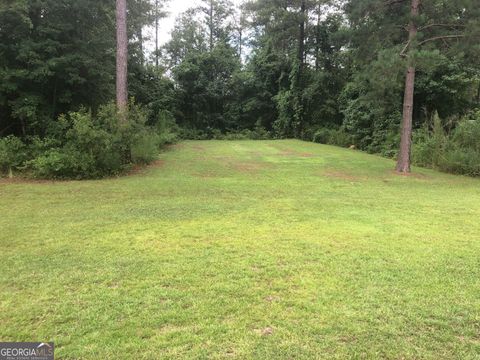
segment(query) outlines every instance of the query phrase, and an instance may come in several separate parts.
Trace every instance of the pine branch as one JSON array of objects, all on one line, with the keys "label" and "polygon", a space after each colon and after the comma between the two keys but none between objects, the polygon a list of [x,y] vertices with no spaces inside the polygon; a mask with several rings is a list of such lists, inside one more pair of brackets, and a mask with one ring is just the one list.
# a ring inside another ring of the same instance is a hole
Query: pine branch
[{"label": "pine branch", "polygon": [[457,28],[463,28],[467,27],[465,25],[457,24],[441,24],[435,23],[433,24],[429,24],[419,28],[418,30],[421,31],[432,28],[433,27],[446,27],[454,29]]},{"label": "pine branch", "polygon": [[462,34],[457,34],[455,35],[450,35],[438,36],[427,39],[419,43],[418,46],[424,45],[426,43],[438,40],[450,39],[454,39],[463,38],[467,36]]},{"label": "pine branch", "polygon": [[402,57],[406,57],[407,55],[406,53],[411,43],[410,39],[400,53],[401,58]]}]

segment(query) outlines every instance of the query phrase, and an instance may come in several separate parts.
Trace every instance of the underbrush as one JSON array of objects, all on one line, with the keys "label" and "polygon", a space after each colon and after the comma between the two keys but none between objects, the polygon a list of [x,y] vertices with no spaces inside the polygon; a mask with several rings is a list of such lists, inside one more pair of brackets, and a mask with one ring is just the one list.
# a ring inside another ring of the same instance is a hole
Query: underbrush
[{"label": "underbrush", "polygon": [[240,130],[232,130],[224,132],[218,129],[206,128],[205,130],[191,129],[182,129],[180,137],[186,140],[268,140],[273,138],[273,135],[262,127],[257,127],[253,130],[248,129]]},{"label": "underbrush", "polygon": [[176,136],[171,122],[167,117],[159,119],[155,126],[147,126],[148,114],[144,109],[131,103],[126,115],[120,115],[117,111],[115,105],[111,104],[100,108],[98,113],[94,115],[85,109],[60,116],[57,121],[52,123],[43,137],[36,136],[23,139],[12,136],[0,139],[0,170],[2,174],[11,177],[16,173],[21,173],[26,176],[45,179],[85,179],[98,178],[119,174],[135,164],[147,164],[155,160],[161,147],[176,141]]},{"label": "underbrush", "polygon": [[437,116],[435,116],[433,130],[421,129],[415,133],[412,151],[412,160],[415,165],[437,169],[441,171],[457,174],[472,176],[480,176],[480,110],[470,114],[460,120],[455,128],[448,135],[445,131],[441,119]]},{"label": "underbrush", "polygon": [[343,147],[348,147],[353,145],[354,141],[353,137],[349,134],[342,128],[338,129],[320,128],[313,135],[313,142],[318,143]]}]

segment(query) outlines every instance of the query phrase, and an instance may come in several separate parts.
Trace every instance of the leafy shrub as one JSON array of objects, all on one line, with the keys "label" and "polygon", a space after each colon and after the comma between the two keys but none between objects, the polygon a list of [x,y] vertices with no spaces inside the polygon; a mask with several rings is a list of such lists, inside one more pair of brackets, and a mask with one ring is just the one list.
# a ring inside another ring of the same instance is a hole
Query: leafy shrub
[{"label": "leafy shrub", "polygon": [[160,141],[159,136],[155,133],[145,133],[138,136],[134,141],[131,148],[131,157],[133,163],[140,163],[147,164],[153,162],[157,158]]},{"label": "leafy shrub", "polygon": [[101,107],[95,116],[85,109],[60,116],[57,121],[51,122],[44,138],[34,137],[26,139],[27,144],[14,137],[0,138],[0,171],[4,173],[8,172],[12,175],[12,169],[29,169],[35,177],[44,178],[72,179],[98,178],[120,173],[132,163],[149,163],[157,158],[160,146],[176,141],[176,126],[172,117],[167,114],[161,116],[153,128],[146,125],[150,115],[142,107],[136,106],[132,103],[129,108],[127,119],[120,119],[117,112],[116,106],[112,104]]},{"label": "leafy shrub", "polygon": [[31,165],[35,176],[45,178],[94,178],[112,174],[121,171],[126,161],[124,150],[125,146],[122,142],[122,134],[117,125],[105,116],[106,109],[102,109],[98,117],[94,118],[90,113],[84,110],[60,116],[55,131],[50,134],[58,137],[57,131],[64,134],[62,139],[58,139],[58,146],[49,149],[31,161]]},{"label": "leafy shrub", "polygon": [[13,136],[9,136],[4,138],[0,138],[0,173],[4,174],[8,173],[9,177],[13,177],[13,171],[22,167],[27,158],[27,148],[25,144],[18,138]]},{"label": "leafy shrub", "polygon": [[452,138],[453,142],[461,148],[466,149],[471,149],[476,152],[480,152],[480,110],[465,117],[459,124],[454,131]]},{"label": "leafy shrub", "polygon": [[433,132],[425,128],[418,131],[414,134],[412,149],[412,160],[414,164],[421,166],[435,168],[439,168],[440,163],[448,145],[449,140],[445,133],[442,122],[437,113],[436,115],[435,113],[433,123]]},{"label": "leafy shrub", "polygon": [[69,149],[52,149],[48,150],[43,154],[34,159],[31,163],[33,167],[35,176],[42,178],[82,178],[95,177],[95,160],[91,154],[86,154],[71,148]]},{"label": "leafy shrub", "polygon": [[316,131],[313,137],[313,142],[323,144],[328,144],[330,143],[330,139],[331,129],[323,128]]},{"label": "leafy shrub", "polygon": [[174,144],[178,141],[179,137],[180,130],[178,126],[175,121],[175,119],[171,113],[167,111],[160,111],[157,118],[156,123],[156,129],[158,137],[158,146],[162,147],[162,146]]},{"label": "leafy shrub", "polygon": [[319,143],[344,147],[350,147],[353,143],[353,137],[349,134],[342,128],[338,129],[332,129],[322,128],[317,131],[314,136],[313,139],[314,142]]},{"label": "leafy shrub", "polygon": [[220,130],[208,128],[203,131],[202,130],[186,129],[182,129],[180,137],[184,139],[193,140],[267,140],[272,138],[270,133],[264,128],[260,126],[256,126],[254,130],[246,129],[239,131],[230,131],[226,133],[222,133]]},{"label": "leafy shrub", "polygon": [[434,168],[447,172],[472,176],[480,176],[480,134],[480,112],[476,112],[460,120],[457,126],[450,135],[446,135],[440,120],[437,115],[435,118],[433,132],[423,129],[415,133],[414,142],[412,149],[412,160],[416,165]]},{"label": "leafy shrub", "polygon": [[447,172],[477,177],[480,176],[480,152],[476,151],[473,149],[466,149],[454,148],[450,149],[446,152],[439,165],[440,170]]}]

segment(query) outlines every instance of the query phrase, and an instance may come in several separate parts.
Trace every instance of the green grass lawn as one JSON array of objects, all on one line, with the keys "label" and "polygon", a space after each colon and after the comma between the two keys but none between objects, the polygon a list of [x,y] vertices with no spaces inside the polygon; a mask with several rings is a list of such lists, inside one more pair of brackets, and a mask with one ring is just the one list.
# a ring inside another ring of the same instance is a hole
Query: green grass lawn
[{"label": "green grass lawn", "polygon": [[410,178],[393,174],[393,161],[349,150],[291,140],[287,141],[224,141],[184,142],[161,154],[159,164],[129,177],[97,181],[24,183],[0,181],[0,341],[55,341],[57,359],[466,359],[480,359],[480,181],[417,168]]}]

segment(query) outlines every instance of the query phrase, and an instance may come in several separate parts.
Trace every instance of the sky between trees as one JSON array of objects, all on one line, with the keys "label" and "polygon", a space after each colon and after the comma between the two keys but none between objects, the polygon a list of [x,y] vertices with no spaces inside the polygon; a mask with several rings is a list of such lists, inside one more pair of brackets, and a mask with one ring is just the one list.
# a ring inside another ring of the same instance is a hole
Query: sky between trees
[{"label": "sky between trees", "polygon": [[[182,13],[190,8],[202,5],[200,0],[170,0],[166,5],[166,9],[168,12],[168,16],[160,21],[159,43],[162,45],[166,44],[171,38],[171,32],[174,27],[176,18]],[[150,38],[146,45],[147,45],[147,50],[151,52],[153,51],[155,46],[154,39],[154,27],[149,27],[146,31],[146,33]],[[244,2],[242,0],[233,0],[233,3],[237,6]]]}]

